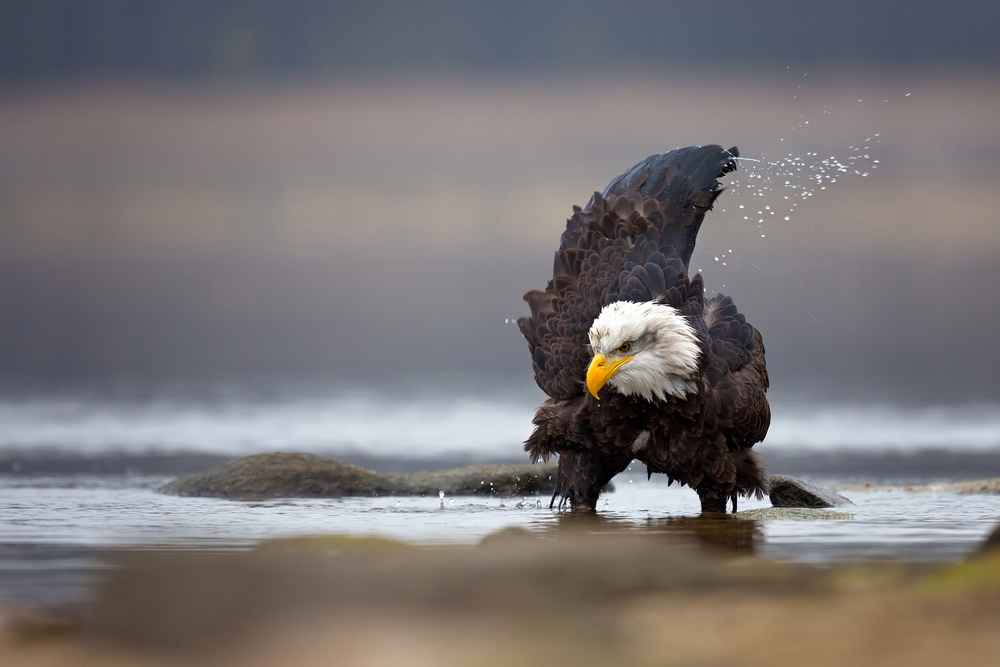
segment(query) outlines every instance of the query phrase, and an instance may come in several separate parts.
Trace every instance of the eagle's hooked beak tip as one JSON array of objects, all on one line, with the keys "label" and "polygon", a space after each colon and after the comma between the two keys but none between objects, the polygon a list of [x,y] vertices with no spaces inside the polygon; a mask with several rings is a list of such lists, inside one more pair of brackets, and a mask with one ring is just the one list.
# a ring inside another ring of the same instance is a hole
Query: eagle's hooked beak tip
[{"label": "eagle's hooked beak tip", "polygon": [[600,400],[598,393],[607,381],[608,377],[606,372],[607,366],[605,358],[600,354],[595,354],[588,369],[586,381],[589,392],[595,399]]},{"label": "eagle's hooked beak tip", "polygon": [[598,392],[618,371],[624,363],[630,361],[633,357],[630,356],[619,360],[609,365],[606,359],[600,354],[595,354],[588,369],[586,380],[589,392],[595,399],[600,400]]}]

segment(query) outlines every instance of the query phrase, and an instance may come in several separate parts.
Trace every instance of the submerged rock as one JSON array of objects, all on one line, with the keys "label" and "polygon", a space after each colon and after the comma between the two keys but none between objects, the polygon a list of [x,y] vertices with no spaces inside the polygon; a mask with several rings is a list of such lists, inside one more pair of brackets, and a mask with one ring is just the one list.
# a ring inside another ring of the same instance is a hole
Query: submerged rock
[{"label": "submerged rock", "polygon": [[835,492],[818,486],[800,479],[783,475],[772,475],[769,480],[771,490],[769,496],[771,502],[774,507],[785,508],[818,508],[837,507],[855,504],[847,498]]},{"label": "submerged rock", "polygon": [[248,456],[226,462],[207,471],[181,477],[160,487],[158,491],[174,495],[244,499],[291,497],[322,497],[412,495],[435,495],[442,491],[449,495],[490,495],[503,496],[524,495],[551,491],[554,487],[556,464],[538,465],[479,465],[446,470],[395,475],[385,475],[329,457],[304,453],[269,453]]},{"label": "submerged rock", "polygon": [[732,515],[735,518],[757,520],[846,520],[853,519],[854,515],[850,513],[834,511],[822,508],[786,507],[771,507],[767,508],[754,509],[738,512]]}]

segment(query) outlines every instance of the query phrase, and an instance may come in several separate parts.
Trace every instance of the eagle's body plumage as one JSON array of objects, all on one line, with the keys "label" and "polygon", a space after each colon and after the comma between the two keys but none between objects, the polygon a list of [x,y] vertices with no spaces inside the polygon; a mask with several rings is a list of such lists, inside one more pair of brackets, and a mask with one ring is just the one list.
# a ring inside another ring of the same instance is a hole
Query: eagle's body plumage
[{"label": "eagle's body plumage", "polygon": [[530,348],[536,381],[548,397],[534,416],[535,430],[524,446],[533,461],[559,455],[556,495],[575,509],[594,509],[602,487],[637,458],[651,473],[661,473],[698,491],[704,512],[725,512],[728,499],[766,493],[766,477],[759,458],[751,448],[765,436],[771,418],[765,394],[768,381],[761,336],[737,310],[731,298],[721,295],[706,299],[701,274],[690,276],[688,266],[701,222],[721,190],[717,179],[736,168],[737,150],[703,145],[651,156],[612,181],[601,195],[596,192],[585,209],[575,207],[555,256],[553,277],[546,289],[525,294],[532,313],[518,322]]}]

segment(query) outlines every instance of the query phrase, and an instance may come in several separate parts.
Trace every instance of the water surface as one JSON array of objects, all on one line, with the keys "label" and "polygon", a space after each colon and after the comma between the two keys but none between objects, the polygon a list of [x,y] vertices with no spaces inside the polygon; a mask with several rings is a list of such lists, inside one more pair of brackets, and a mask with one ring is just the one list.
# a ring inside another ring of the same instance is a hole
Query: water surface
[{"label": "water surface", "polygon": [[[63,604],[84,598],[106,564],[110,550],[246,549],[268,538],[323,533],[372,534],[419,544],[475,544],[485,535],[513,525],[549,535],[578,520],[548,508],[548,498],[435,497],[308,499],[244,502],[164,496],[153,490],[175,475],[206,468],[227,458],[269,451],[304,451],[334,455],[387,472],[445,467],[476,461],[524,461],[521,443],[531,431],[531,415],[541,396],[537,390],[493,379],[455,378],[375,385],[325,381],[129,381],[28,386],[0,382],[0,600]],[[637,466],[616,480],[616,491],[601,498],[596,529],[660,531],[779,559],[815,562],[879,559],[954,560],[970,552],[1000,517],[1000,498],[899,492],[850,492],[856,503],[851,520],[743,522],[739,525],[701,522],[696,493],[643,476]],[[919,406],[861,403],[850,405],[775,396],[772,429],[758,449],[775,472],[806,475],[821,480],[867,479],[909,483],[1000,475],[1000,411],[991,405]],[[743,501],[741,509],[767,506],[767,501]]]},{"label": "water surface", "polygon": [[[242,550],[270,538],[327,533],[383,536],[417,544],[475,544],[486,535],[511,525],[550,535],[578,519],[548,508],[548,497],[498,498],[474,497],[397,497],[325,499],[288,499],[248,502],[166,496],[153,489],[170,478],[139,475],[79,475],[49,477],[0,475],[0,602],[63,604],[84,599],[107,563],[107,554],[114,549],[182,550]],[[852,519],[803,521],[782,520],[725,522],[699,520],[699,504],[695,492],[627,472],[616,479],[617,490],[602,497],[592,529],[658,531],[777,559],[820,563],[885,559],[932,561],[960,559],[976,548],[1000,516],[1000,496],[962,496],[946,493],[914,493],[901,490],[847,492],[857,505],[847,509]],[[767,507],[768,501],[742,501],[741,509]]]}]

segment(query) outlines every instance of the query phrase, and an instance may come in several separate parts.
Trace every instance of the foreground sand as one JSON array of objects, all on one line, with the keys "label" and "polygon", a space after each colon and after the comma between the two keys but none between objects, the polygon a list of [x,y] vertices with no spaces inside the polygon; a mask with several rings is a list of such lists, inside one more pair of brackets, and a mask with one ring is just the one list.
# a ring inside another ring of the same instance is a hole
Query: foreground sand
[{"label": "foreground sand", "polygon": [[476,547],[414,547],[386,540],[330,536],[268,542],[248,554],[120,554],[117,567],[90,604],[60,618],[8,612],[0,646],[1,665],[398,665],[625,664],[748,665],[988,664],[1000,650],[1000,551],[985,551],[958,565],[858,565],[823,568],[770,562],[750,555],[759,531],[754,521],[683,519],[646,531],[623,530],[601,521],[569,518],[553,534],[539,535],[515,528],[489,536]]}]

